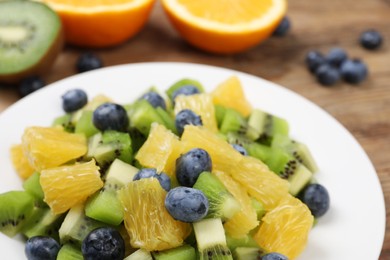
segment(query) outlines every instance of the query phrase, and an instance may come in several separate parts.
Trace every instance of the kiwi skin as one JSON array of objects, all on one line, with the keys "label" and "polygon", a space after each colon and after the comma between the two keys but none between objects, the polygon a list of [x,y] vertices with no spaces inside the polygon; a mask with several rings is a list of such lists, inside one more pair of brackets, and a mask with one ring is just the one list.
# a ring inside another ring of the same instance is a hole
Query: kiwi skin
[{"label": "kiwi skin", "polygon": [[26,70],[10,74],[0,74],[0,81],[9,84],[17,84],[23,79],[29,76],[33,76],[37,75],[40,76],[44,76],[48,72],[50,68],[54,63],[56,59],[59,54],[63,49],[64,45],[64,34],[62,26],[55,40],[51,46],[47,51],[45,55],[43,55],[39,62],[38,62]]}]

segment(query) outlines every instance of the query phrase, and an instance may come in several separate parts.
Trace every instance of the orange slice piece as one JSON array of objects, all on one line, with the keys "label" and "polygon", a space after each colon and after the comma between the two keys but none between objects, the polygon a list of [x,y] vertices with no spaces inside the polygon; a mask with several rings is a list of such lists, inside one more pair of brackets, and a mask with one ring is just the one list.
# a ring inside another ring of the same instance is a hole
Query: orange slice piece
[{"label": "orange slice piece", "polygon": [[258,44],[270,36],[286,13],[287,5],[286,0],[264,0],[260,1],[256,0],[215,0],[211,1],[207,0],[162,0],[163,6],[172,23],[181,35],[185,39],[191,44],[201,49],[215,53],[235,53],[245,50]]},{"label": "orange slice piece", "polygon": [[64,28],[66,42],[80,46],[97,47],[102,47],[113,46],[121,43],[132,37],[142,29],[148,18],[155,0],[101,0],[97,1],[83,0],[39,0],[46,3],[58,13],[61,18]]},{"label": "orange slice piece", "polygon": [[24,153],[23,149],[22,144],[17,144],[19,145],[13,145],[10,150],[10,154],[13,166],[17,173],[22,179],[26,179],[31,176],[34,172],[34,169],[33,169]]}]

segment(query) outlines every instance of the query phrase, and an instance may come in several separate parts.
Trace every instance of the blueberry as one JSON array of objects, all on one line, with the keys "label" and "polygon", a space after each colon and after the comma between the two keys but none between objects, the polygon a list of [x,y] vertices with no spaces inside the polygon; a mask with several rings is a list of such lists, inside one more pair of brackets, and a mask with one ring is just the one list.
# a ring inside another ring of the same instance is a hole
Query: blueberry
[{"label": "blueberry", "polygon": [[313,216],[317,218],[322,216],[328,211],[330,204],[330,200],[328,192],[326,188],[320,184],[310,184],[305,188],[299,196],[302,201],[307,205],[311,212]]},{"label": "blueberry", "polygon": [[190,85],[185,85],[176,90],[172,93],[172,100],[174,101],[178,95],[192,95],[200,93],[200,91],[196,86]]},{"label": "blueberry", "polygon": [[371,29],[364,32],[360,35],[360,44],[365,48],[370,50],[374,50],[379,48],[382,44],[383,40],[382,35],[377,31],[373,29]]},{"label": "blueberry", "polygon": [[104,103],[96,108],[93,114],[93,118],[92,118],[94,126],[101,131],[110,130],[114,130],[119,131],[126,132],[129,124],[129,119],[126,110],[121,106],[117,104],[111,103]]},{"label": "blueberry", "polygon": [[21,97],[27,96],[28,95],[39,89],[43,88],[46,84],[39,76],[31,76],[23,79],[21,81],[18,86],[18,90]]},{"label": "blueberry", "polygon": [[271,252],[273,253],[270,253],[266,254],[261,257],[261,260],[287,260],[289,259],[285,256],[279,253]]},{"label": "blueberry", "polygon": [[289,30],[291,26],[291,24],[290,20],[286,15],[279,24],[275,31],[273,32],[273,36],[279,36],[277,37],[285,36]]},{"label": "blueberry", "polygon": [[196,114],[192,111],[188,109],[183,109],[176,115],[175,120],[175,125],[179,135],[181,136],[184,130],[184,128],[185,126],[190,124],[193,125],[203,125],[201,117]]},{"label": "blueberry", "polygon": [[242,154],[242,155],[247,156],[248,154],[247,150],[242,146],[238,144],[232,144],[232,147],[237,151]]},{"label": "blueberry", "polygon": [[86,92],[80,89],[71,89],[66,92],[66,93],[62,95],[62,106],[64,110],[64,111],[68,113],[73,112],[81,108],[85,105],[87,104],[88,98]]},{"label": "blueberry", "polygon": [[167,210],[174,219],[185,222],[194,222],[199,220],[203,218],[207,215],[209,207],[209,203],[207,197],[199,190],[191,188],[185,187],[177,187],[169,191],[165,199],[165,206]]},{"label": "blueberry", "polygon": [[325,86],[330,86],[335,84],[339,81],[341,76],[339,70],[333,66],[329,64],[326,63],[322,65],[316,70],[316,75],[317,81],[321,84]]},{"label": "blueberry", "polygon": [[56,240],[50,237],[42,236],[36,236],[28,239],[25,246],[25,253],[27,257],[28,260],[43,260],[41,259],[50,260],[55,260],[60,249],[60,246]]},{"label": "blueberry", "polygon": [[341,48],[332,48],[329,52],[325,58],[327,62],[336,67],[339,67],[342,63],[344,61],[348,58],[347,53]]},{"label": "blueberry", "polygon": [[90,232],[87,236],[82,242],[82,253],[85,260],[112,260],[123,259],[125,256],[125,244],[123,239],[119,232],[115,229],[108,227],[101,227],[103,228],[98,228]]},{"label": "blueberry", "polygon": [[195,183],[200,174],[205,171],[212,171],[212,163],[211,159],[209,155],[205,150],[199,148],[195,148],[180,156],[176,161],[176,176],[179,184],[183,186],[192,187]]},{"label": "blueberry", "polygon": [[354,60],[348,60],[344,62],[341,66],[341,75],[346,82],[353,84],[357,84],[361,82],[366,78],[368,74],[368,70],[367,67],[361,60],[357,59],[352,59]]},{"label": "blueberry", "polygon": [[310,72],[315,73],[318,68],[323,64],[326,63],[325,57],[319,52],[317,51],[309,51],[306,56],[306,57],[305,61],[307,66],[310,71]]},{"label": "blueberry", "polygon": [[103,66],[102,60],[95,54],[88,52],[80,55],[77,61],[76,66],[78,72],[84,72],[100,68]]},{"label": "blueberry", "polygon": [[137,172],[133,178],[133,181],[136,181],[141,179],[150,178],[154,178],[158,179],[159,182],[163,189],[164,189],[167,191],[169,191],[171,187],[171,182],[169,176],[162,172],[159,175],[156,170],[157,169],[151,168],[143,168]]},{"label": "blueberry", "polygon": [[166,110],[166,106],[165,101],[159,94],[153,91],[149,92],[148,92],[143,95],[142,95],[140,99],[144,99],[150,103],[154,108],[160,107],[165,110]]}]

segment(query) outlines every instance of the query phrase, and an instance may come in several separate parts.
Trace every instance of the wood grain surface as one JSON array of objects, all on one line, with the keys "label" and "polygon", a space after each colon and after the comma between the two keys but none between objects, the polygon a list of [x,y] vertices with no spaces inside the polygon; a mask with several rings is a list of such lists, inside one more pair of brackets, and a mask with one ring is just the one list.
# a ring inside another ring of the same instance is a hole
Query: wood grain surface
[{"label": "wood grain surface", "polygon": [[[159,3],[156,4],[147,25],[138,35],[124,44],[114,48],[93,50],[103,59],[105,66],[129,63],[156,61],[175,61],[207,64],[229,68],[259,76],[284,86],[298,93],[312,101],[327,111],[344,125],[354,136],[363,147],[374,164],[383,188],[387,209],[387,229],[380,259],[390,259],[390,0],[332,0],[322,1],[290,0],[288,14],[293,25],[288,35],[282,38],[272,38],[252,49],[240,54],[225,56],[212,55],[195,49],[184,42],[172,27],[163,12]],[[336,46],[345,48],[350,56],[363,59],[369,67],[369,79],[359,86],[353,86],[341,83],[333,87],[323,87],[316,83],[315,78],[309,74],[304,64],[305,54],[310,50],[316,49],[325,52]],[[80,53],[87,50],[85,49],[67,46],[56,61],[50,72],[46,75],[45,80],[50,83],[75,74],[75,62]],[[374,28],[380,31],[385,39],[384,45],[378,51],[367,51],[358,44],[359,33],[369,28]],[[2,86],[0,90],[0,112],[19,99],[15,88]]]}]

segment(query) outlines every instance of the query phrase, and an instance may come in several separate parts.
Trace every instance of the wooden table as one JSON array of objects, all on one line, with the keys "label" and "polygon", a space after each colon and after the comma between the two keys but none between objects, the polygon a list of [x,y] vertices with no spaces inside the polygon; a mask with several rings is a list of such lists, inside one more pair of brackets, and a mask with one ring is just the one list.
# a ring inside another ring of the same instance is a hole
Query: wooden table
[{"label": "wooden table", "polygon": [[[289,3],[288,14],[292,22],[292,29],[286,38],[272,38],[260,45],[246,52],[230,56],[222,56],[212,55],[196,50],[185,43],[172,28],[162,11],[159,2],[155,6],[151,18],[143,31],[123,45],[113,48],[94,51],[102,57],[106,66],[129,63],[152,61],[174,61],[200,63],[225,67],[253,74],[264,78],[284,86],[306,97],[327,111],[343,124],[361,144],[374,164],[381,182],[387,206],[387,217],[390,213],[390,19],[390,0],[339,0],[317,1],[294,0]],[[370,73],[368,80],[358,86],[342,84],[329,88],[320,86],[305,68],[304,61],[305,54],[310,50],[315,49],[325,52],[335,46],[345,48],[350,56],[362,58],[368,65]],[[84,49],[67,46],[58,59],[51,71],[44,79],[50,83],[75,74],[74,64],[78,56]],[[358,43],[359,34],[367,28],[375,28],[381,32],[385,38],[385,45],[379,50],[374,52],[363,49]],[[0,91],[0,112],[19,99],[14,89],[2,87]],[[381,259],[390,259],[390,218],[387,218],[387,227]]]}]

